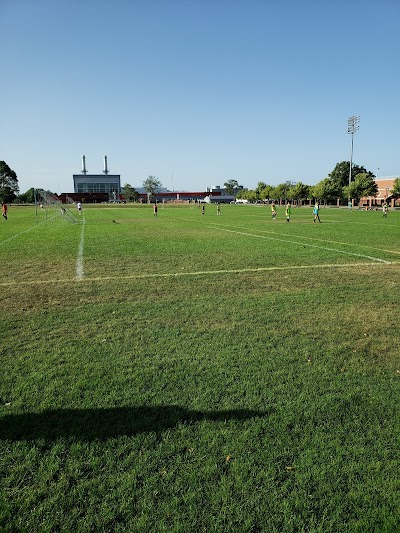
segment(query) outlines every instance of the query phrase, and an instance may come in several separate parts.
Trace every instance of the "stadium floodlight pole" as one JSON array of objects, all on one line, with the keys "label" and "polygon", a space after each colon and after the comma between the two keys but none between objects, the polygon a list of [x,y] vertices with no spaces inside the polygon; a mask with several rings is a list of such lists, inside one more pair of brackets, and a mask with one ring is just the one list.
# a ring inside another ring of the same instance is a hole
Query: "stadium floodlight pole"
[{"label": "stadium floodlight pole", "polygon": [[350,200],[350,187],[352,175],[352,170],[353,148],[353,142],[354,134],[359,128],[359,126],[360,116],[352,116],[348,118],[348,124],[347,133],[352,135],[351,136],[351,155],[350,159],[349,180],[349,202]]}]

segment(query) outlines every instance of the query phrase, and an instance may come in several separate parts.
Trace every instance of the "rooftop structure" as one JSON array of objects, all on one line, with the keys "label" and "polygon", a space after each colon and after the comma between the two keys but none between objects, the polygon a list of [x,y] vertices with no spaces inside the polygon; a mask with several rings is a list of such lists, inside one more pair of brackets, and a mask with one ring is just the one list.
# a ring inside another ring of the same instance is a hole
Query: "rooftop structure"
[{"label": "rooftop structure", "polygon": [[74,188],[74,193],[80,194],[93,193],[104,193],[109,195],[111,199],[114,197],[119,197],[121,190],[121,184],[120,175],[113,175],[109,173],[107,162],[107,156],[104,156],[104,165],[103,174],[88,174],[86,167],[86,158],[84,154],[82,157],[82,167],[81,174],[73,174]]}]

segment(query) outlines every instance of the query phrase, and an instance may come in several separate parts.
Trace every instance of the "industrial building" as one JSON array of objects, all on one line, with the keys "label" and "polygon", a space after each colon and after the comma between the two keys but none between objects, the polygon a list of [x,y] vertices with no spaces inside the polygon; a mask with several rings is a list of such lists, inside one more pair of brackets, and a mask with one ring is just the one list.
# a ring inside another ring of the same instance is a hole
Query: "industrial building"
[{"label": "industrial building", "polygon": [[[121,176],[117,174],[110,174],[107,164],[107,156],[104,156],[104,166],[102,174],[89,174],[86,168],[86,158],[83,154],[81,174],[73,174],[74,193],[63,193],[58,195],[60,200],[65,203],[72,201],[83,201],[89,203],[112,202],[125,202],[124,190],[121,186]],[[205,191],[170,191],[163,186],[150,200],[160,202],[189,202],[228,203],[234,200],[235,196],[230,194],[223,188],[219,186],[207,187]],[[359,206],[368,208],[381,206],[386,200],[392,208],[397,206],[400,200],[398,196],[390,194],[397,176],[375,178],[378,189],[377,197],[360,198]],[[142,187],[134,187],[139,196],[139,202],[146,203],[150,201],[147,191]],[[337,206],[340,207],[340,199],[337,199]],[[311,206],[311,198],[309,201]]]},{"label": "industrial building", "polygon": [[116,175],[110,174],[107,165],[107,156],[104,156],[104,165],[103,174],[88,174],[86,167],[86,159],[84,154],[82,157],[82,167],[81,174],[73,174],[74,190],[74,194],[84,195],[94,193],[102,193],[107,196],[107,199],[111,201],[118,200],[121,193],[121,182],[120,175]]},{"label": "industrial building", "polygon": [[[107,164],[107,156],[104,156],[104,166],[102,174],[89,174],[86,167],[86,156],[82,155],[82,168],[80,174],[73,174],[74,193],[63,193],[58,195],[59,199],[64,203],[82,201],[88,203],[111,202],[125,202],[124,190],[121,186],[121,176],[118,174],[110,174]],[[227,203],[233,200],[235,196],[227,194],[225,190],[219,186],[207,188],[205,191],[197,191],[193,192],[185,191],[170,191],[163,186],[151,200],[161,202],[188,202],[199,201]],[[139,195],[139,201],[142,203],[149,201],[149,195],[143,187],[134,187]]]}]

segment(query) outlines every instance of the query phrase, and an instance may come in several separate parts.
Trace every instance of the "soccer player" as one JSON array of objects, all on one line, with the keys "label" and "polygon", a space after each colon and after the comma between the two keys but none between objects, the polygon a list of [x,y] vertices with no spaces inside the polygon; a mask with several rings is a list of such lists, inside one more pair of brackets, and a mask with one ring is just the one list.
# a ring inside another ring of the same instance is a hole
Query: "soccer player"
[{"label": "soccer player", "polygon": [[2,203],[2,213],[3,219],[4,217],[6,221],[8,218],[8,208],[6,204],[4,203]]},{"label": "soccer player", "polygon": [[220,216],[221,212],[220,210],[220,206],[218,202],[217,205],[217,216]]},{"label": "soccer player", "polygon": [[82,203],[79,201],[77,204],[77,208],[79,212],[80,215],[82,211]]},{"label": "soccer player", "polygon": [[156,203],[153,206],[154,217],[157,217],[158,207]]},{"label": "soccer player", "polygon": [[276,210],[275,204],[276,203],[272,202],[271,207],[272,215],[272,219],[275,220],[276,218],[276,213],[277,215]]},{"label": "soccer player", "polygon": [[316,203],[313,210],[314,218],[313,223],[317,222],[316,221],[317,219],[320,223],[321,221],[319,215],[319,204],[317,201]]},{"label": "soccer player", "polygon": [[383,205],[383,217],[386,218],[388,213],[388,205],[386,201],[385,201]]},{"label": "soccer player", "polygon": [[289,203],[288,202],[286,206],[285,213],[286,219],[288,223],[290,222],[291,208],[291,204]]}]

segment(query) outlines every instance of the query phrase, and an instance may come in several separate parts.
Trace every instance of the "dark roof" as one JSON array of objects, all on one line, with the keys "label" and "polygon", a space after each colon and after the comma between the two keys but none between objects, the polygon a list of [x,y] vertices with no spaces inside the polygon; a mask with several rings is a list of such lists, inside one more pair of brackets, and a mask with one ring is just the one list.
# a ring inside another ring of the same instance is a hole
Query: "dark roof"
[{"label": "dark roof", "polygon": [[393,194],[389,195],[386,199],[386,201],[389,201],[393,199],[396,200],[400,198],[400,194]]}]

